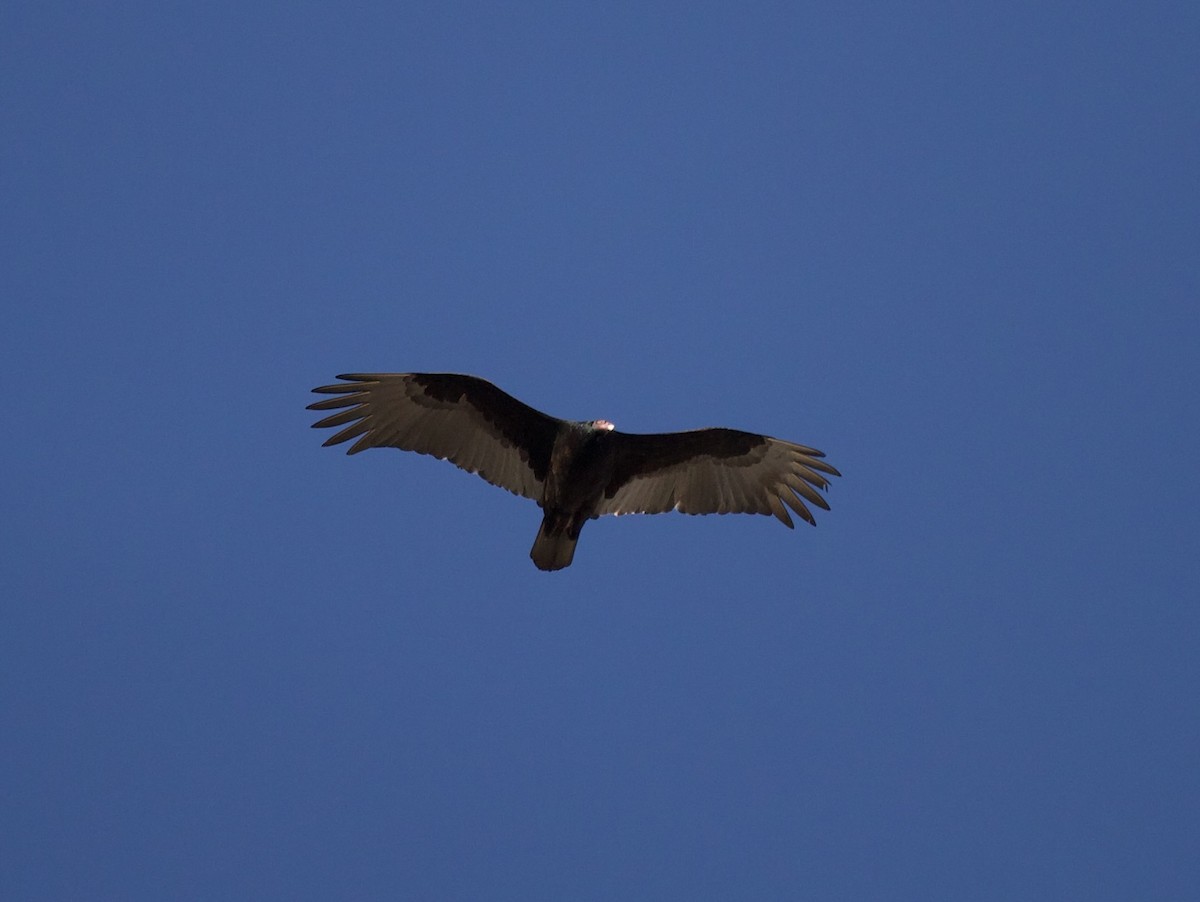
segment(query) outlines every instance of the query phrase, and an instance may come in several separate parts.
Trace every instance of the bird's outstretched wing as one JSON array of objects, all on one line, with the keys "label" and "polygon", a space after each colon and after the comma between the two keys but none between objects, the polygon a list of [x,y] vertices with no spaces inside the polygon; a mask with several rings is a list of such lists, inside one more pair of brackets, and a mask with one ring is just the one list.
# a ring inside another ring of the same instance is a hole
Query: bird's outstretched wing
[{"label": "bird's outstretched wing", "polygon": [[534,500],[540,500],[559,421],[520,402],[487,381],[469,375],[412,373],[408,374],[349,374],[336,377],[344,382],[314,388],[315,393],[336,395],[309,405],[309,410],[339,410],[313,424],[314,428],[343,427],[323,443],[327,446],[357,439],[347,452],[352,455],[371,447],[394,447],[445,459],[495,485]]},{"label": "bird's outstretched wing", "polygon": [[815,521],[805,502],[827,510],[829,506],[818,490],[828,489],[828,476],[841,476],[837,470],[823,461],[822,451],[761,435],[721,428],[664,434],[612,433],[614,467],[597,510],[598,514],[656,513],[677,510],[687,514],[735,513],[772,514],[791,529],[794,525],[784,504],[813,526]]}]

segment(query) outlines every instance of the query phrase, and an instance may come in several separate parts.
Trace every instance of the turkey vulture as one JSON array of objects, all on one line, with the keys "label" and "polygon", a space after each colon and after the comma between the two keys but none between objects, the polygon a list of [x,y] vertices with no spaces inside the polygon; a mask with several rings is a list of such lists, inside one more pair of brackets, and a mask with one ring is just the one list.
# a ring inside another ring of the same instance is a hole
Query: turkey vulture
[{"label": "turkey vulture", "polygon": [[335,396],[309,404],[309,410],[336,411],[313,424],[314,428],[343,427],[324,442],[324,447],[356,439],[346,453],[354,454],[371,447],[393,447],[442,458],[504,489],[535,501],[545,512],[530,556],[541,570],[557,570],[569,566],[585,521],[606,514],[656,513],[675,510],[690,514],[742,512],[773,515],[790,528],[794,527],[787,507],[814,526],[816,522],[804,502],[829,510],[818,489],[828,489],[827,475],[840,475],[819,450],[761,435],[718,427],[663,434],[621,433],[606,420],[574,421],[556,419],[529,407],[485,380],[466,374],[339,374],[341,382],[312,389],[317,393]]}]

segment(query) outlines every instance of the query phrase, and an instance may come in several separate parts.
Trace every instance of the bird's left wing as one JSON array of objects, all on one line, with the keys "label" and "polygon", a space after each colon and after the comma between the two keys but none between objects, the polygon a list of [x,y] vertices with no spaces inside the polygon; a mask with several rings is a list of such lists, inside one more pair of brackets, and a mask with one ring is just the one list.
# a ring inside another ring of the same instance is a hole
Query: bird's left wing
[{"label": "bird's left wing", "polygon": [[540,500],[558,421],[520,402],[487,381],[469,375],[412,373],[408,374],[360,374],[338,375],[344,382],[314,388],[315,393],[336,395],[309,405],[313,411],[339,410],[313,424],[315,428],[344,427],[324,442],[325,447],[357,438],[348,451],[349,455],[373,447],[394,447],[445,459],[495,485],[534,500]]},{"label": "bird's left wing", "polygon": [[818,490],[828,489],[827,475],[840,476],[838,470],[823,461],[822,451],[757,434],[728,429],[715,428],[664,434],[611,433],[614,467],[598,509],[597,514],[655,513],[676,510],[689,514],[734,513],[772,514],[790,528],[794,525],[784,504],[814,526],[816,522],[804,501],[826,510],[829,506]]}]

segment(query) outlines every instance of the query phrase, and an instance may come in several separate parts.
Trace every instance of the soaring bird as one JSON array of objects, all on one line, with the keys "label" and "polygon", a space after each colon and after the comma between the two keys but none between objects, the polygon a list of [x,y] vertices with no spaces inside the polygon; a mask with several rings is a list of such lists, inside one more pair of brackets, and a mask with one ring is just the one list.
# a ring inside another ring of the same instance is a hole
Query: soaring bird
[{"label": "soaring bird", "polygon": [[770,514],[792,529],[788,508],[815,527],[815,521],[805,501],[826,510],[830,508],[818,490],[828,489],[828,476],[841,476],[817,449],[753,433],[719,427],[660,434],[622,433],[607,420],[575,421],[557,419],[528,406],[482,378],[459,374],[339,374],[341,382],[312,389],[319,394],[334,396],[309,404],[309,410],[336,411],[313,424],[314,428],[343,427],[324,442],[324,447],[356,439],[347,454],[375,447],[393,447],[445,459],[495,485],[536,502],[545,513],[530,555],[537,568],[549,571],[570,566],[583,525],[597,516],[678,511],[689,514],[738,513]]}]

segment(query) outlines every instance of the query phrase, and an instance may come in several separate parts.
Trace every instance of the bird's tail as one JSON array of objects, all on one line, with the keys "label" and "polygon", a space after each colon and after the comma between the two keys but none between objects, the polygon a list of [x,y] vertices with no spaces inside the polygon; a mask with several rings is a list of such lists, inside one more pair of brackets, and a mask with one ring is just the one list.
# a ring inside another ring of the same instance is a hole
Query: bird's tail
[{"label": "bird's tail", "polygon": [[569,524],[563,522],[561,518],[548,513],[544,518],[530,553],[530,557],[539,569],[549,571],[563,569],[571,564],[580,531],[571,529]]}]

